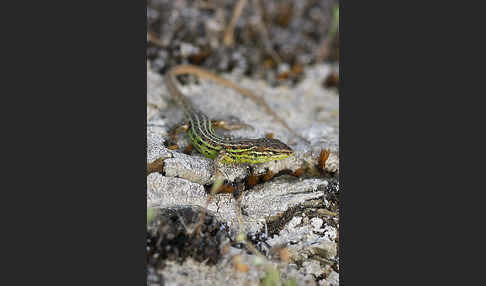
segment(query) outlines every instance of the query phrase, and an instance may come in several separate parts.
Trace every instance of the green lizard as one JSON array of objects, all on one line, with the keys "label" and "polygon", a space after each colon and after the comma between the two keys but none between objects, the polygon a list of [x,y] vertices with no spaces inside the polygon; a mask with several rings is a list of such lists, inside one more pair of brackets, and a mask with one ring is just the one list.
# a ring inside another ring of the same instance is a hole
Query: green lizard
[{"label": "green lizard", "polygon": [[[167,88],[170,94],[183,109],[185,114],[189,121],[188,134],[191,142],[196,149],[205,156],[215,160],[215,179],[203,213],[200,218],[196,233],[200,233],[201,229],[207,210],[211,198],[223,183],[224,178],[221,172],[221,163],[246,163],[255,164],[287,158],[293,154],[293,150],[282,142],[276,139],[264,138],[254,139],[221,137],[214,132],[212,124],[207,115],[200,110],[190,102],[188,98],[178,89],[176,76],[186,74],[208,78],[220,84],[231,88],[243,94],[265,108],[266,112],[270,114],[290,131],[296,137],[303,138],[294,132],[266,103],[262,98],[258,97],[248,90],[244,89],[233,83],[204,69],[193,66],[185,65],[173,67],[169,70],[164,78]],[[240,211],[238,217],[242,221]]]},{"label": "green lizard", "polygon": [[263,138],[255,139],[240,138],[236,139],[218,136],[214,131],[212,124],[207,115],[202,112],[187,99],[177,87],[176,81],[176,76],[180,75],[187,74],[208,78],[218,83],[234,89],[239,92],[247,96],[265,108],[275,119],[281,123],[295,135],[292,129],[260,98],[256,96],[250,91],[244,89],[222,78],[203,69],[193,66],[177,66],[170,69],[167,73],[164,79],[169,92],[180,106],[184,109],[185,114],[189,121],[188,135],[192,144],[200,153],[209,158],[214,159],[220,155],[219,160],[225,163],[248,163],[253,164],[260,163],[287,158],[293,154],[292,149],[282,142],[276,139]]}]

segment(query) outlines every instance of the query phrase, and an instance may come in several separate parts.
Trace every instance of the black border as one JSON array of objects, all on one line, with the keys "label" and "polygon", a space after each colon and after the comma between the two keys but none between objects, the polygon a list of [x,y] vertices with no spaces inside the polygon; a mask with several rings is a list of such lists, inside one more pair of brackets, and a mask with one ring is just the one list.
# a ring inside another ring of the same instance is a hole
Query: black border
[{"label": "black border", "polygon": [[146,1],[78,1],[74,2],[48,2],[22,3],[17,7],[1,9],[14,17],[5,26],[9,31],[3,39],[5,45],[3,66],[6,70],[3,87],[10,89],[2,93],[7,101],[2,105],[7,125],[2,135],[8,155],[1,158],[8,171],[2,177],[3,188],[2,255],[6,266],[2,272],[1,285],[30,284],[67,285],[143,285],[145,280],[146,188]]},{"label": "black border", "polygon": [[[3,39],[6,58],[1,65],[7,70],[2,85],[4,91],[2,142],[5,147],[3,182],[2,258],[9,264],[0,279],[12,280],[1,285],[47,282],[51,284],[88,285],[105,283],[109,285],[138,285],[145,280],[146,168],[146,5],[144,1],[85,1],[66,4],[38,2],[2,10],[13,15]],[[465,232],[482,228],[480,199],[474,200],[466,190],[481,193],[483,181],[472,181],[484,168],[459,161],[482,157],[482,141],[467,136],[483,133],[483,104],[472,101],[482,98],[482,72],[470,69],[469,64],[482,62],[485,47],[476,41],[483,38],[482,9],[455,3],[414,1],[348,1],[346,6],[340,1],[340,177],[340,223],[340,282],[359,285],[423,285],[425,275],[434,280],[429,285],[446,285],[438,279],[464,286],[473,266],[463,254],[476,236]],[[475,95],[464,100],[463,95]]]},{"label": "black border", "polygon": [[340,5],[340,157],[341,186],[340,193],[341,216],[340,221],[340,285],[472,285],[473,277],[482,263],[468,258],[468,253],[477,253],[484,240],[475,233],[484,223],[480,214],[484,200],[475,197],[483,188],[484,142],[477,137],[484,132],[484,106],[481,95],[484,89],[483,68],[485,48],[480,35],[484,34],[483,7],[471,7],[472,1],[465,3],[421,1],[348,1],[346,5],[341,0]]}]

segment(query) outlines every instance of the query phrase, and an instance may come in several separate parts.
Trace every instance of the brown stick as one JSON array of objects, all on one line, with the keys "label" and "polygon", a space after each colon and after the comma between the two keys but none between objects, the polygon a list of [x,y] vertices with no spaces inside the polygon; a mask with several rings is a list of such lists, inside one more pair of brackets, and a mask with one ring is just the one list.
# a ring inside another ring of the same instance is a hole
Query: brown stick
[{"label": "brown stick", "polygon": [[233,15],[229,25],[225,32],[223,40],[224,45],[226,46],[230,46],[234,44],[234,39],[233,35],[234,33],[234,29],[238,20],[240,17],[244,7],[247,1],[245,0],[239,0],[236,5],[234,9]]}]

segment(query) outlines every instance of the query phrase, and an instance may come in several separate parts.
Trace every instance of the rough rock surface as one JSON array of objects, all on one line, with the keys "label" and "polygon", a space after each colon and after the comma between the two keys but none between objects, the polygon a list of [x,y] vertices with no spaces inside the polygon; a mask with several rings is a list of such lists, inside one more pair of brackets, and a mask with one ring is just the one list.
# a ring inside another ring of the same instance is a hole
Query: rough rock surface
[{"label": "rough rock surface", "polygon": [[[240,199],[243,225],[238,220],[237,201],[232,193],[218,193],[208,205],[209,214],[231,229],[232,251],[223,255],[216,265],[208,265],[189,258],[180,263],[168,260],[158,269],[151,269],[147,275],[158,276],[167,285],[257,285],[270,271],[255,260],[257,256],[233,247],[236,234],[243,230],[247,238],[267,257],[264,264],[279,270],[281,274],[281,282],[292,278],[300,285],[338,285],[339,269],[337,252],[339,219],[337,215],[339,187],[337,176],[339,172],[339,152],[338,121],[339,97],[336,90],[323,89],[321,82],[331,71],[331,67],[322,64],[308,69],[302,81],[293,88],[272,88],[261,82],[257,82],[230,74],[222,75],[263,97],[270,106],[295,130],[311,144],[298,139],[266,113],[255,103],[232,90],[203,79],[198,80],[197,84],[190,78],[188,85],[181,85],[181,90],[196,104],[212,118],[242,122],[252,127],[234,131],[225,131],[226,136],[258,138],[270,132],[294,149],[294,155],[286,159],[258,165],[226,165],[222,171],[226,183],[238,189],[243,186]],[[175,105],[168,94],[160,75],[148,68],[147,119],[147,206],[163,210],[181,207],[192,207],[196,210],[204,208],[208,199],[207,191],[214,180],[214,163],[193,149],[189,155],[182,152],[189,142],[185,134],[180,134],[177,138],[178,149],[172,150],[166,147],[169,129],[184,121],[182,112]],[[271,258],[270,252],[282,247],[288,251],[288,259],[282,260]],[[330,153],[323,170],[319,166],[319,155],[322,149],[329,149]],[[250,176],[259,177],[256,184],[249,185]],[[239,257],[239,263],[234,262],[235,257]]]}]

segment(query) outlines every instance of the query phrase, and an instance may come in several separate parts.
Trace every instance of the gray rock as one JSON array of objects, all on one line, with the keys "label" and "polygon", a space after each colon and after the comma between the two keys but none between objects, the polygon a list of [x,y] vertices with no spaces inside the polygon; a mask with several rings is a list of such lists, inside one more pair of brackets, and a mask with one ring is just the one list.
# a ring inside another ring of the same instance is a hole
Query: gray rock
[{"label": "gray rock", "polygon": [[160,159],[164,160],[165,159],[170,158],[173,156],[171,151],[166,148],[163,144],[165,140],[164,139],[163,137],[156,133],[152,132],[147,132],[147,164],[152,164],[155,160]]},{"label": "gray rock", "polygon": [[[339,285],[339,274],[331,270],[330,266],[337,262],[337,232],[338,218],[330,218],[335,222],[331,225],[320,215],[307,216],[305,212],[293,213],[296,209],[316,211],[331,206],[325,198],[329,178],[324,176],[318,166],[319,154],[323,148],[331,151],[325,166],[327,173],[339,173],[339,123],[338,119],[339,97],[334,90],[324,90],[320,84],[330,71],[330,66],[320,65],[306,70],[306,77],[294,88],[271,88],[263,82],[252,81],[235,74],[222,76],[245,87],[264,97],[267,103],[299,134],[308,140],[310,144],[296,138],[255,103],[232,90],[202,79],[196,84],[190,83],[181,87],[181,91],[213,119],[243,122],[252,127],[233,131],[216,131],[221,134],[236,137],[259,138],[271,133],[294,149],[294,155],[286,159],[256,165],[234,164],[224,165],[222,172],[227,183],[243,182],[250,174],[261,175],[271,172],[275,174],[285,170],[305,170],[304,176],[299,178],[287,175],[277,176],[242,193],[241,204],[245,233],[259,235],[268,231],[269,224],[283,225],[273,230],[271,238],[264,235],[260,238],[270,246],[287,245],[291,260],[289,264],[277,261],[267,262],[278,268],[284,279],[295,278],[299,285],[317,285],[316,277],[324,273],[331,273],[318,282],[322,285]],[[147,177],[147,206],[166,208],[182,206],[205,207],[208,200],[207,188],[214,182],[214,162],[195,151],[189,156],[181,152],[189,143],[186,134],[179,134],[176,142],[180,150],[169,150],[164,145],[169,129],[184,121],[183,112],[174,105],[159,75],[151,72],[148,76],[147,109],[152,108],[147,120],[147,165],[153,167]],[[248,285],[257,285],[266,273],[256,265],[254,255],[248,255],[233,248],[227,255],[227,259],[214,267],[188,260],[181,265],[168,261],[162,272],[166,285]],[[232,194],[216,194],[208,206],[208,211],[219,220],[226,223],[236,234],[241,228],[237,216],[236,202]],[[239,273],[230,261],[234,255],[240,255],[244,264],[249,266],[248,273]]]},{"label": "gray rock", "polygon": [[[225,260],[214,266],[210,266],[198,263],[191,259],[186,260],[184,263],[180,264],[168,261],[166,267],[160,271],[165,280],[165,285],[177,286],[216,285],[261,285],[260,282],[265,276],[268,270],[265,266],[257,266],[255,256],[240,252],[241,263],[247,267],[247,272],[243,272],[236,267],[232,262],[233,255],[227,255]],[[285,282],[289,279],[294,279],[300,285],[307,285],[312,286],[317,285],[313,276],[309,274],[304,274],[300,271],[296,270],[294,265],[282,263],[276,263],[271,265],[281,273],[281,282]]]},{"label": "gray rock", "polygon": [[324,195],[324,191],[318,190],[319,185],[327,185],[327,181],[322,179],[311,179],[297,180],[288,176],[284,176],[254,187],[251,191],[245,193],[242,202],[242,207],[246,210],[247,214],[245,217],[247,225],[248,232],[255,232],[264,227],[265,218],[278,217],[286,211],[309,200],[317,198]]},{"label": "gray rock", "polygon": [[147,68],[147,121],[153,118],[159,113],[160,109],[164,109],[167,108],[167,104],[159,95],[165,92],[165,87],[163,84],[162,77],[158,74],[152,71],[148,65]]},{"label": "gray rock", "polygon": [[319,285],[322,286],[339,286],[339,275],[337,272],[333,271],[331,271],[331,272],[326,279],[323,279],[319,281]]},{"label": "gray rock", "polygon": [[302,263],[303,271],[309,274],[311,274],[315,276],[315,277],[319,277],[324,271],[324,270],[323,266],[322,268],[319,262],[311,260],[312,261],[305,261]]},{"label": "gray rock", "polygon": [[[180,153],[174,153],[174,158],[170,159],[164,161],[164,171],[166,176],[184,178],[193,182],[204,185],[212,184],[214,181],[214,167],[213,160],[200,156],[190,156]],[[248,168],[244,165],[224,165],[221,171],[228,182],[233,182],[238,180],[242,180],[249,175]]]},{"label": "gray rock", "polygon": [[157,206],[163,208],[184,205],[197,205],[204,206],[206,194],[203,186],[183,179],[165,177],[158,173],[152,173],[147,176],[147,202],[150,207]]}]

